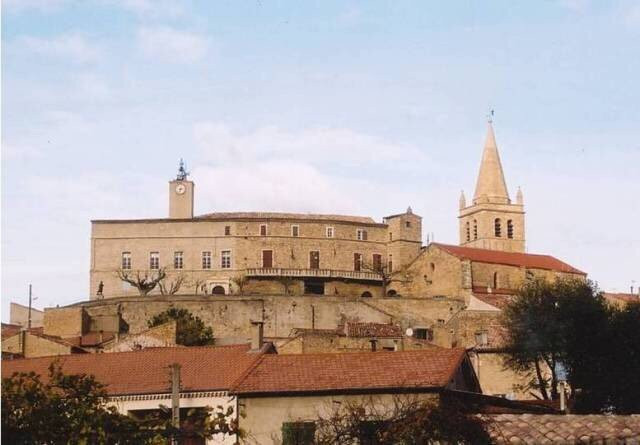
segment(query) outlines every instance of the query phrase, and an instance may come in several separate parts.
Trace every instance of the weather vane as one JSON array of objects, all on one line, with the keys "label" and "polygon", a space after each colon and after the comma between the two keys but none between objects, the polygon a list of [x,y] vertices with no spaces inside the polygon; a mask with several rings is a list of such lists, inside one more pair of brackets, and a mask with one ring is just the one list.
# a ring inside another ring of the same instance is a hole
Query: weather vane
[{"label": "weather vane", "polygon": [[494,113],[494,109],[491,109],[488,115],[487,116],[488,123],[492,123],[493,121]]},{"label": "weather vane", "polygon": [[177,176],[177,180],[182,181],[187,179],[187,177],[190,173],[186,171],[184,162],[182,158],[181,158],[179,163],[179,167]]}]

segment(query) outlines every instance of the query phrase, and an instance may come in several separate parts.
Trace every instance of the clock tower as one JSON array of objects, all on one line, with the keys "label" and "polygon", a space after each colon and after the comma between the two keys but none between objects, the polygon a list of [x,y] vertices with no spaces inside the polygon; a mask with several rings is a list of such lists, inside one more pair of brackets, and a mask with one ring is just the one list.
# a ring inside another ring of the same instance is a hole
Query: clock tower
[{"label": "clock tower", "polygon": [[194,182],[187,179],[189,174],[185,169],[183,160],[181,158],[178,173],[175,180],[169,181],[169,218],[176,219],[193,219],[194,199]]}]

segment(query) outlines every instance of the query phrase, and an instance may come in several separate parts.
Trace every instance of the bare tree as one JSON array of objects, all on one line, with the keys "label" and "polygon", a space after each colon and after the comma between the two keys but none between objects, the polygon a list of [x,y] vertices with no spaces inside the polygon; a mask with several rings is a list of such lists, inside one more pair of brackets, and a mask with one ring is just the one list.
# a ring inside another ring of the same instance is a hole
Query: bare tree
[{"label": "bare tree", "polygon": [[203,285],[207,282],[203,279],[199,278],[192,278],[191,283],[193,283],[194,293],[197,296],[202,289],[206,295],[206,291],[203,290],[207,288]]},{"label": "bare tree", "polygon": [[145,296],[154,289],[160,282],[166,278],[166,272],[164,268],[161,268],[156,271],[135,271],[120,269],[116,270],[116,275],[121,281],[125,282],[138,289],[141,296]]},{"label": "bare tree", "polygon": [[435,402],[416,395],[397,395],[387,399],[373,396],[356,401],[345,401],[332,407],[326,416],[321,416],[315,421],[313,431],[308,427],[298,428],[294,423],[292,431],[283,430],[283,435],[288,435],[289,440],[305,434],[315,436],[313,443],[318,445],[331,444],[375,444],[384,445],[418,443],[490,444],[487,421],[480,417],[466,414],[460,405],[453,400]]},{"label": "bare tree", "polygon": [[239,291],[238,294],[243,296],[244,292],[244,288],[246,284],[247,284],[249,280],[247,276],[244,274],[239,274],[232,278],[232,282],[237,286]]},{"label": "bare tree", "polygon": [[387,287],[393,282],[402,283],[404,284],[412,282],[415,274],[405,269],[404,271],[392,272],[389,269],[388,264],[375,264],[363,261],[361,263],[361,270],[378,274],[382,279],[382,286],[383,296],[387,296]]},{"label": "bare tree", "polygon": [[170,281],[166,278],[158,282],[158,286],[162,295],[175,295],[180,290],[182,286],[187,284],[188,282],[183,274],[178,274],[174,279]]},{"label": "bare tree", "polygon": [[291,287],[296,281],[294,278],[286,276],[282,276],[277,279],[277,280],[283,287],[284,295],[290,295],[290,291]]}]

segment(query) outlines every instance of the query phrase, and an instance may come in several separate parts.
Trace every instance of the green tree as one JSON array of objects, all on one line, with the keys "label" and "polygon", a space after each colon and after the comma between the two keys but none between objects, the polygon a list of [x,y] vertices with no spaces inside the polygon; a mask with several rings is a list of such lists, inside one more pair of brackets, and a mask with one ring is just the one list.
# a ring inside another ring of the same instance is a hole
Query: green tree
[{"label": "green tree", "polygon": [[640,343],[640,311],[638,304],[632,304],[621,310],[610,306],[595,285],[589,281],[576,279],[558,279],[552,282],[538,279],[525,283],[511,302],[502,311],[502,324],[506,328],[505,345],[507,351],[506,366],[519,372],[534,374],[529,388],[538,390],[543,399],[555,399],[559,398],[558,385],[558,369],[565,369],[566,378],[572,390],[571,402],[575,412],[614,412],[621,413],[640,412]]},{"label": "green tree", "polygon": [[11,377],[2,379],[2,441],[13,444],[125,444],[150,443],[156,432],[142,431],[138,423],[129,417],[119,414],[114,407],[106,407],[106,393],[103,386],[92,376],[63,374],[58,366],[52,364],[49,369],[49,379],[45,384],[36,373],[16,373]]},{"label": "green tree", "polygon": [[177,334],[176,342],[181,345],[188,346],[198,346],[211,345],[215,342],[212,329],[206,325],[199,317],[195,316],[187,310],[182,308],[171,308],[159,314],[158,314],[148,321],[148,326],[151,328],[168,322],[174,320],[177,322]]},{"label": "green tree", "polygon": [[104,445],[165,444],[169,438],[194,437],[211,438],[217,434],[242,436],[232,407],[225,408],[218,406],[215,410],[209,407],[182,410],[181,417],[184,421],[180,428],[174,428],[171,423],[171,410],[164,407],[138,419],[119,414],[114,406],[107,406],[108,396],[103,385],[90,375],[78,374],[65,374],[55,362],[50,366],[48,378],[44,381],[34,373],[16,373],[11,377],[2,379],[2,442],[14,445]]}]

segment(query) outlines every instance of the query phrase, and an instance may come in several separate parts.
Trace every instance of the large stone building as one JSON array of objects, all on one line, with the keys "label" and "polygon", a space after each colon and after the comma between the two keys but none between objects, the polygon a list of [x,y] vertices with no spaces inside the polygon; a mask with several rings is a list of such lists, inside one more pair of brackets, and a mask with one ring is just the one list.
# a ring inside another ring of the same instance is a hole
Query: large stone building
[{"label": "large stone building", "polygon": [[[490,122],[473,200],[469,207],[461,196],[459,219],[460,245],[433,243],[422,246],[422,219],[410,210],[386,217],[381,223],[367,217],[273,213],[213,213],[197,216],[193,215],[194,185],[181,166],[177,178],[169,183],[169,218],[139,220],[101,220],[92,222],[91,255],[91,301],[44,311],[44,332],[95,351],[94,338],[112,339],[125,331],[134,336],[144,332],[151,317],[172,307],[184,308],[201,318],[212,329],[217,345],[245,342],[251,335],[251,321],[262,321],[265,337],[285,352],[345,352],[375,347],[379,350],[423,349],[435,346],[468,348],[482,387],[487,393],[519,398],[532,396],[519,388],[526,376],[518,376],[502,369],[501,331],[498,320],[501,309],[522,283],[532,278],[585,277],[585,273],[551,256],[525,253],[525,218],[522,194],[519,190],[514,204],[509,196],[493,130]],[[165,278],[147,294],[121,278],[136,283],[166,274]],[[349,326],[372,326],[364,335],[350,335]],[[118,349],[112,345],[101,350]]]}]

